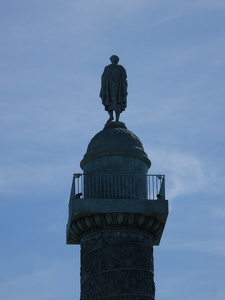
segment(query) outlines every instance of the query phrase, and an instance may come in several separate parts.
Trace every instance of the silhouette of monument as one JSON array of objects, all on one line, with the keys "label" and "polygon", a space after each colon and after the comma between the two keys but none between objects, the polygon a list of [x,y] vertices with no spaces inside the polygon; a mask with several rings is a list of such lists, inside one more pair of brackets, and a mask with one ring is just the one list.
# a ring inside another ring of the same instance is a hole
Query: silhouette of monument
[{"label": "silhouette of monument", "polygon": [[69,215],[67,227],[67,244],[81,245],[81,276],[80,280],[81,290],[80,300],[155,300],[154,268],[153,263],[153,245],[159,245],[168,214],[168,202],[165,198],[165,175],[149,175],[148,170],[151,164],[140,140],[136,135],[127,129],[126,125],[118,120],[114,122],[109,119],[102,130],[93,137],[88,146],[87,151],[80,163],[83,173],[76,173],[73,177],[69,206]]}]

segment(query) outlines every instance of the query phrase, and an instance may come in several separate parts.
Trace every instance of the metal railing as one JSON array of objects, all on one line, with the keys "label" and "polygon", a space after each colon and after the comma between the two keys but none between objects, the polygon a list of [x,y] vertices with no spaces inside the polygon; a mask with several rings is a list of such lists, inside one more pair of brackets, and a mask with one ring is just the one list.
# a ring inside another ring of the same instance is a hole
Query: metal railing
[{"label": "metal railing", "polygon": [[152,200],[165,200],[165,175],[148,175],[118,174],[87,174],[75,173],[73,176],[71,192],[70,199],[75,198],[103,199],[129,199]]}]

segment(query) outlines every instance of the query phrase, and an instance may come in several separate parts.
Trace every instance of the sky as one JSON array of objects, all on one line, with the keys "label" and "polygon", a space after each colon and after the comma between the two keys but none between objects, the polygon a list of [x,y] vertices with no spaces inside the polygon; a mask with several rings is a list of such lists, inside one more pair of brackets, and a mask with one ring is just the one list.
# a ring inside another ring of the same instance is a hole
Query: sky
[{"label": "sky", "polygon": [[148,174],[166,174],[166,197],[169,201],[169,217],[159,246],[154,247],[156,300],[225,300],[225,177],[224,173],[225,159],[224,119],[225,113],[225,50],[225,0],[191,0],[187,1],[173,0],[43,0],[0,0],[0,6],[0,162],[0,298],[10,300],[71,300],[80,298],[80,246],[66,245],[66,227],[68,215],[68,204],[73,173],[81,172],[80,163],[92,137],[102,130],[108,117],[99,97],[101,75],[105,66],[110,63],[109,57],[114,54],[120,56],[120,64],[126,68],[128,79],[128,106],[119,119],[126,124],[127,128],[139,137],[152,164]]}]

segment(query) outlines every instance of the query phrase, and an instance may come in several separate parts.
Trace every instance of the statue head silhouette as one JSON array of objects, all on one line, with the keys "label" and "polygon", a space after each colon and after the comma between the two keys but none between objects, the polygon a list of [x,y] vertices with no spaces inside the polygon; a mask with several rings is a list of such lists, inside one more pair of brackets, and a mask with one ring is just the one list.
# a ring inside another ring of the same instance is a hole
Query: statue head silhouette
[{"label": "statue head silhouette", "polygon": [[111,63],[114,64],[118,64],[119,60],[119,57],[116,55],[112,55],[110,58]]}]

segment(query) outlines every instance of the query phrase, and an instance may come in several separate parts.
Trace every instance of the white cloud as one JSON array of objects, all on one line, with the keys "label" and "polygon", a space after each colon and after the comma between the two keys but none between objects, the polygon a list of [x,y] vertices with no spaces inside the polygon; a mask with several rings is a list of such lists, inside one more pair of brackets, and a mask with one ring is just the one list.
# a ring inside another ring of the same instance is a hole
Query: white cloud
[{"label": "white cloud", "polygon": [[[154,163],[154,172],[160,173],[164,172],[166,175],[166,194],[168,198],[172,200],[182,195],[186,195],[190,193],[195,193],[200,192],[205,193],[206,191],[212,193],[218,192],[219,190],[223,189],[223,185],[220,184],[225,180],[222,177],[219,181],[215,178],[213,170],[209,171],[209,167],[208,163],[202,160],[194,154],[190,154],[183,151],[177,149],[167,148],[166,150],[162,148],[156,148],[152,147],[146,152],[150,154],[151,159]],[[150,168],[150,174],[152,171]],[[208,188],[210,185],[210,189]]]}]

